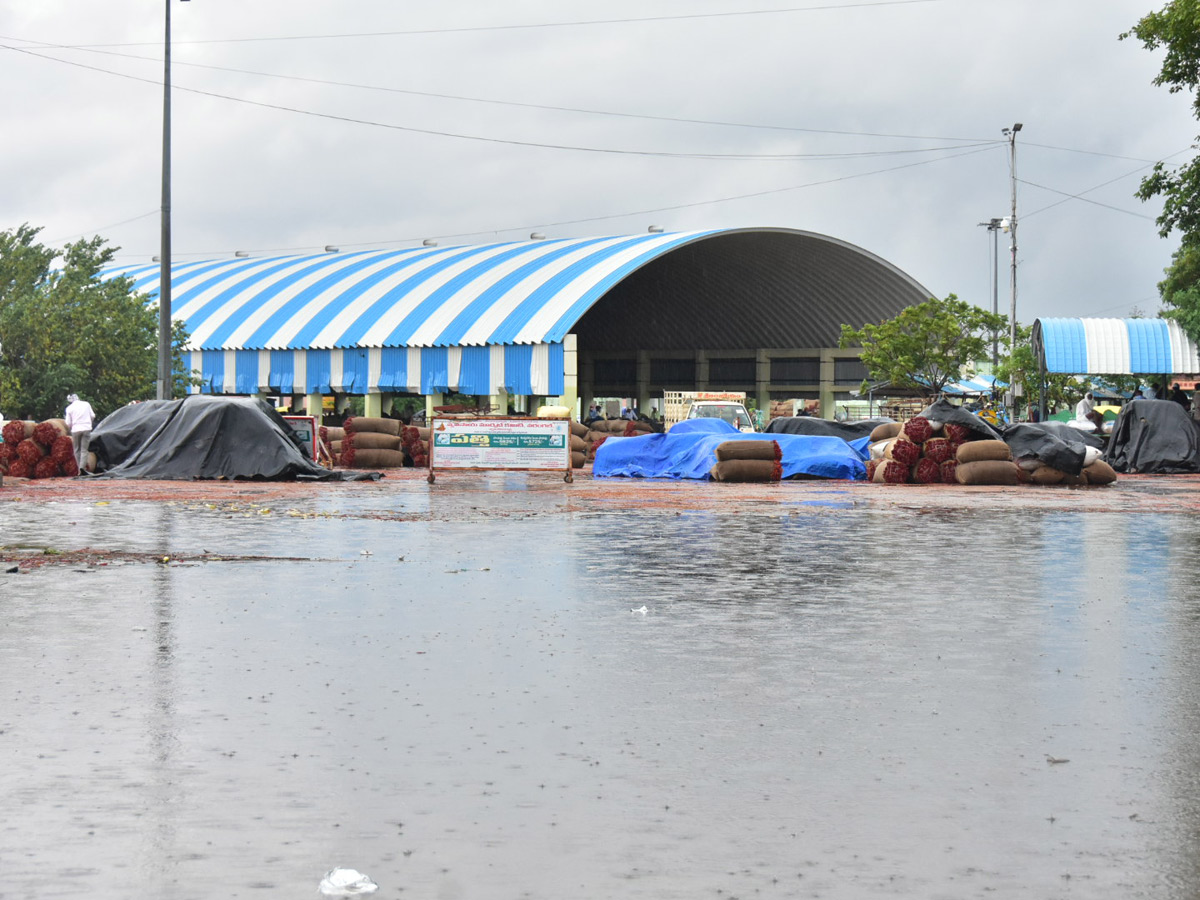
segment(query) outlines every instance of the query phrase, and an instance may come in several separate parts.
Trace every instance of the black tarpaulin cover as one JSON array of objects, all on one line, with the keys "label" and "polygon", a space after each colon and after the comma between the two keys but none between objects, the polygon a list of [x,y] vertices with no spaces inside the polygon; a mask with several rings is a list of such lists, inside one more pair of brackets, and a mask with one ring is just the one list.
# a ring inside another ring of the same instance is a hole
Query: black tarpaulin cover
[{"label": "black tarpaulin cover", "polygon": [[[1079,475],[1083,467],[1086,447],[1082,440],[1067,439],[1037,423],[1022,423],[1009,426],[1004,430],[1003,439],[1008,445],[1015,460],[1033,457],[1046,465],[1070,475]],[[1068,427],[1067,431],[1078,431]]]},{"label": "black tarpaulin cover", "polygon": [[881,424],[889,423],[894,420],[886,418],[880,418],[851,422],[842,422],[830,421],[810,416],[778,417],[770,421],[764,431],[768,433],[839,437],[848,442],[870,435],[874,428]]},{"label": "black tarpaulin cover", "polygon": [[1150,400],[1138,399],[1125,405],[1114,424],[1104,458],[1117,472],[1151,474],[1181,474],[1200,472],[1200,428],[1178,403],[1167,400]]},{"label": "black tarpaulin cover", "polygon": [[944,424],[950,423],[962,425],[975,434],[978,438],[993,439],[1002,439],[998,431],[978,416],[969,411],[953,405],[943,398],[925,408],[920,415],[930,420]]},{"label": "black tarpaulin cover", "polygon": [[349,473],[327,470],[308,458],[298,437],[283,418],[266,402],[252,398],[191,395],[181,400],[147,402],[126,406],[105,418],[93,432],[92,445],[97,445],[98,477],[169,480],[218,479],[299,480],[356,480],[379,477],[378,473]]},{"label": "black tarpaulin cover", "polygon": [[1065,422],[1051,420],[1038,423],[1024,423],[1033,424],[1045,431],[1065,441],[1072,442],[1080,442],[1087,446],[1102,450],[1107,446],[1107,438],[1098,434],[1093,430],[1088,432]]}]

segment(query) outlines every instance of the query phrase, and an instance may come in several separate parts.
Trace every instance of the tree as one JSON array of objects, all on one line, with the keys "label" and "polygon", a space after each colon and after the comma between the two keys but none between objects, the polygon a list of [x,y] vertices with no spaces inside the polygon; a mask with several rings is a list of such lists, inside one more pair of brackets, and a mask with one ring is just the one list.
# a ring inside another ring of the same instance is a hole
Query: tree
[{"label": "tree", "polygon": [[[1164,206],[1157,220],[1160,235],[1165,238],[1175,231],[1181,234],[1181,245],[1166,273],[1168,277],[1159,284],[1160,296],[1168,308],[1164,315],[1177,319],[1185,331],[1194,339],[1200,340],[1200,161],[1200,156],[1171,171],[1160,161],[1141,183],[1137,195],[1143,202],[1161,196]],[[1193,115],[1200,119],[1200,0],[1171,0],[1160,10],[1144,16],[1130,31],[1120,35],[1121,40],[1134,36],[1149,50],[1166,49],[1162,64],[1154,83],[1176,93],[1187,91],[1193,94],[1192,105]]]},{"label": "tree", "polygon": [[924,303],[908,307],[896,317],[876,325],[868,324],[857,330],[843,324],[839,343],[841,347],[859,346],[863,348],[861,358],[873,380],[890,382],[893,386],[910,388],[932,396],[940,393],[946,384],[958,380],[964,367],[976,360],[988,356],[992,333],[1007,331],[1007,316],[987,312],[950,294],[945,300],[932,298]]},{"label": "tree", "polygon": [[[7,415],[43,419],[61,416],[67,393],[74,390],[90,401],[100,416],[126,403],[153,397],[157,372],[157,312],[133,292],[130,278],[100,279],[100,272],[116,253],[99,236],[67,244],[60,252],[37,242],[38,229],[25,224],[13,231],[0,232],[0,400]],[[176,375],[186,377],[178,347],[188,338],[181,324],[174,325]]]}]

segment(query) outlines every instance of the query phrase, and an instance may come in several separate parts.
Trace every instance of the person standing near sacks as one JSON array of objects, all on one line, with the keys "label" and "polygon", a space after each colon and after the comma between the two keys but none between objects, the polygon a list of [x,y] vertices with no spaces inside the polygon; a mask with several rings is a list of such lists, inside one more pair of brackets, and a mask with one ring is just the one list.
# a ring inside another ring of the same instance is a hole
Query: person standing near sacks
[{"label": "person standing near sacks", "polygon": [[95,416],[93,409],[88,402],[80,399],[76,393],[70,393],[67,398],[68,404],[66,408],[64,418],[71,437],[77,464],[80,470],[84,472],[86,464],[91,432]]}]

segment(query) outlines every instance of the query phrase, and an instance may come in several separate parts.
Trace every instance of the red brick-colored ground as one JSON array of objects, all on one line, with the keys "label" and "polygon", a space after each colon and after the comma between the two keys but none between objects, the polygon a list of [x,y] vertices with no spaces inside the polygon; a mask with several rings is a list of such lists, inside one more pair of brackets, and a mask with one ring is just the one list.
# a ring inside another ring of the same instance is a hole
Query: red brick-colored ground
[{"label": "red brick-colored ground", "polygon": [[606,507],[661,509],[757,509],[776,505],[824,507],[885,507],[945,509],[995,508],[1036,509],[1075,509],[1098,512],[1125,511],[1200,512],[1200,475],[1123,476],[1113,485],[1084,487],[1034,486],[883,485],[863,482],[804,480],[762,484],[744,484],[616,478],[594,479],[583,469],[569,485],[558,474],[514,472],[438,472],[435,485],[426,483],[426,470],[393,469],[377,482],[160,481],[91,479],[5,480],[0,488],[0,503],[95,502],[130,501],[162,502],[177,501],[234,502],[275,505],[317,499],[422,494],[456,500],[487,504],[487,495],[554,492],[570,501],[553,509],[566,513],[579,508],[602,509]]}]

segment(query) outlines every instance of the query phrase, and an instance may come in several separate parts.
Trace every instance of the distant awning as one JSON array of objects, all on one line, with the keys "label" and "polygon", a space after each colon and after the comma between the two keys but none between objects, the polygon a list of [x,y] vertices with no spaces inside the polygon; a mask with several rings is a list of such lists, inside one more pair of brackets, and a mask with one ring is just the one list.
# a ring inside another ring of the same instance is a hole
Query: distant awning
[{"label": "distant awning", "polygon": [[1200,351],[1174,319],[1048,318],[1035,320],[1033,331],[1033,349],[1039,363],[1048,373],[1109,375],[1160,374],[1168,375],[1200,373]]}]

